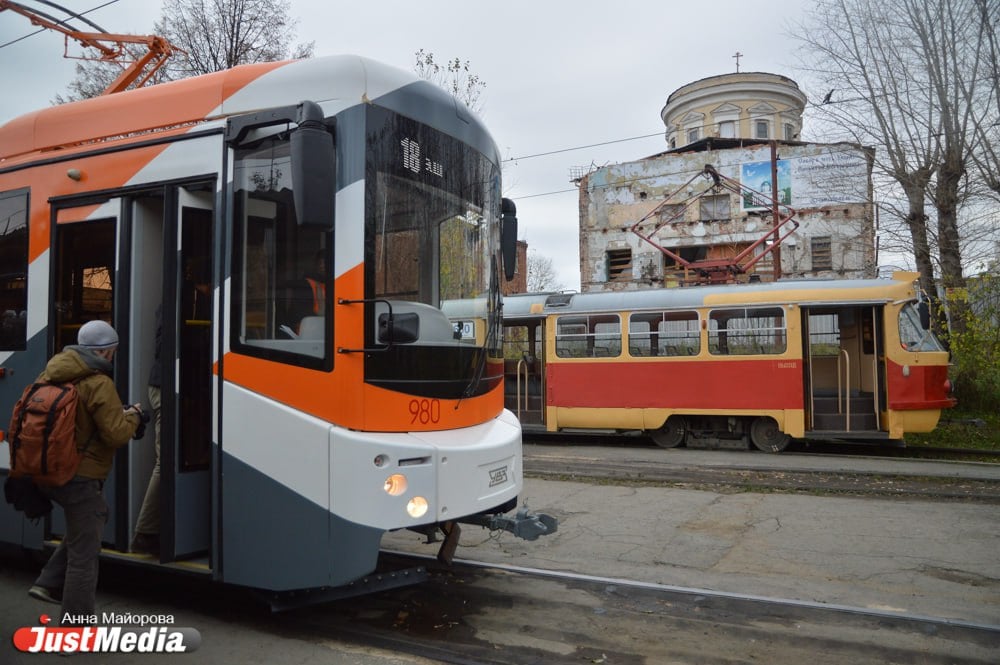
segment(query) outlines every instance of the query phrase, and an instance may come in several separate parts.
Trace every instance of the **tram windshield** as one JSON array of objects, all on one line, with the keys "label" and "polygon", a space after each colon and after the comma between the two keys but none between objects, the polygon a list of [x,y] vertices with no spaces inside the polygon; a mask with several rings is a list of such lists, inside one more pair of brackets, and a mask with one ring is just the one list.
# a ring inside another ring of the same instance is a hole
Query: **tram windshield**
[{"label": "tram windshield", "polygon": [[914,303],[908,303],[900,310],[899,325],[900,342],[907,351],[944,351],[943,347],[930,330],[922,326],[919,310]]},{"label": "tram windshield", "polygon": [[[500,357],[498,290],[498,266],[500,193],[498,167],[467,144],[413,120],[372,105],[368,111],[366,186],[366,298],[373,300],[367,306],[366,347],[381,349],[366,358],[366,381],[383,387],[431,397],[458,398],[482,394],[499,384],[503,370],[487,360]],[[468,302],[479,320],[485,322],[486,335],[475,335],[476,326],[453,322],[440,310],[443,303]]]}]

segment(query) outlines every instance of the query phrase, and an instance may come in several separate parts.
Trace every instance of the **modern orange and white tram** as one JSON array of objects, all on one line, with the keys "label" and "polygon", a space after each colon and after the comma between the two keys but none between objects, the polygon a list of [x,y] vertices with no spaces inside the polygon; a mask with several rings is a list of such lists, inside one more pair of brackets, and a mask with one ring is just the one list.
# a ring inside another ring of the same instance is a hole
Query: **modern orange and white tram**
[{"label": "modern orange and white tram", "polygon": [[[138,560],[149,565],[179,562],[216,580],[278,593],[347,586],[375,570],[383,533],[402,528],[458,534],[452,524],[464,522],[506,528],[530,539],[555,528],[553,519],[511,514],[523,483],[520,425],[504,406],[499,291],[504,272],[512,269],[516,220],[509,202],[501,203],[499,150],[481,122],[446,92],[406,72],[355,56],[338,56],[257,65],[56,106],[22,116],[0,127],[0,313],[0,413],[9,413],[25,384],[36,378],[50,354],[73,342],[82,323],[103,318],[120,331],[115,380],[127,404],[142,399],[154,352],[155,309],[163,302],[163,398],[160,560]],[[154,461],[151,427],[145,441],[122,448],[105,489],[111,513],[105,534],[105,556],[124,556]],[[65,529],[59,512],[37,525],[0,503],[0,542],[43,550]],[[487,332],[479,338],[461,335],[439,308],[445,299],[474,301]],[[0,443],[0,476],[8,465],[7,443]]]},{"label": "modern orange and white tram", "polygon": [[506,394],[508,408],[518,414],[526,431],[601,430],[647,432],[660,446],[755,447],[772,453],[784,450],[791,438],[857,439],[899,442],[907,432],[928,432],[936,426],[942,409],[955,405],[948,376],[949,355],[930,331],[915,283],[916,274],[899,272],[890,279],[848,280],[808,280],[602,293],[517,295],[504,298]]}]

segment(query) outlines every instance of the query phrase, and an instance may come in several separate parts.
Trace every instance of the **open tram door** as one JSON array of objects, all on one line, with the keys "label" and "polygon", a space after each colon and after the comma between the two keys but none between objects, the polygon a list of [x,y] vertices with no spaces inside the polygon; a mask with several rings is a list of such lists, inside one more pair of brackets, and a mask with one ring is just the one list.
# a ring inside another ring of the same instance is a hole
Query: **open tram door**
[{"label": "open tram door", "polygon": [[545,332],[546,320],[543,315],[536,318],[521,318],[505,321],[504,338],[504,377],[505,407],[516,415],[526,430],[545,431],[546,420],[545,397],[545,371],[546,355]]},{"label": "open tram door", "polygon": [[218,321],[214,304],[213,257],[214,224],[213,219],[214,182],[171,188],[167,192],[163,239],[162,336],[162,407],[160,481],[160,560],[164,562],[207,555],[210,551],[212,503],[211,496],[213,426],[215,410],[212,361]]},{"label": "open tram door", "polygon": [[806,435],[810,438],[853,438],[866,439],[888,437],[883,421],[886,401],[883,307],[879,305],[802,306],[803,361],[806,403]]},{"label": "open tram door", "polygon": [[[212,279],[213,209],[214,183],[209,181],[177,186],[160,187],[131,195],[126,204],[130,231],[127,269],[129,274],[128,315],[129,345],[127,359],[119,352],[118,371],[128,366],[128,401],[141,401],[151,414],[155,393],[149,389],[150,372],[156,356],[157,313],[160,309],[160,397],[161,418],[159,479],[150,484],[155,462],[155,423],[151,422],[142,441],[129,444],[127,468],[116,468],[116,482],[132,489],[120,513],[129,515],[128,523],[120,527],[117,537],[118,549],[126,550],[140,525],[145,533],[158,532],[160,562],[205,556],[210,549],[211,485],[210,466],[213,414],[211,366],[214,317]],[[155,510],[152,519],[141,510],[148,492]]]},{"label": "open tram door", "polygon": [[[128,368],[121,351],[128,348],[128,336],[118,319],[128,290],[116,270],[121,239],[123,199],[105,196],[54,202],[52,208],[53,233],[50,255],[52,282],[48,316],[49,330],[47,357],[77,342],[77,333],[83,324],[92,320],[102,320],[117,326],[120,339],[119,354],[115,361],[116,383],[124,399],[129,400],[131,394],[121,388],[124,383],[119,379]],[[129,484],[118,482],[118,474],[111,473],[103,489],[110,509],[103,540],[122,547],[121,531],[127,528],[127,515],[117,509],[127,497]],[[55,538],[65,536],[66,525],[62,510],[55,510],[46,530]]]}]

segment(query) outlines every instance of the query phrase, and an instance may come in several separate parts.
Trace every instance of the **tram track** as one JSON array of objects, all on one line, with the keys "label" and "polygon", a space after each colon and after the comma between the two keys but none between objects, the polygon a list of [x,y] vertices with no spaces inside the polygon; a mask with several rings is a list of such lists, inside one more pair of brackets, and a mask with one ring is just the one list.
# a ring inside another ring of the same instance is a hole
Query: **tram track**
[{"label": "tram track", "polygon": [[[832,441],[818,440],[794,440],[781,454],[819,454],[843,457],[882,457],[886,458],[981,462],[993,463],[1000,460],[1000,450],[988,450],[977,448],[951,448],[923,446],[889,445],[882,441],[872,440]],[[544,433],[525,430],[523,434],[525,443],[537,443],[551,445],[573,445],[584,441],[586,445],[620,447],[656,447],[651,439],[639,433],[583,434]]]},{"label": "tram track", "polygon": [[439,662],[466,665],[604,663],[738,663],[757,661],[781,665],[808,661],[814,664],[907,662],[938,663],[990,663],[1000,642],[1000,626],[867,608],[730,593],[459,559],[446,568],[421,555],[389,552],[382,555],[397,564],[418,562],[431,572],[428,583],[354,601],[280,615],[277,621],[308,639],[324,638],[342,640]]},{"label": "tram track", "polygon": [[[993,504],[1000,504],[1000,482],[992,478],[966,477],[957,472],[951,475],[933,475],[921,472],[920,466],[886,466],[884,462],[876,468],[862,468],[861,456],[836,455],[837,465],[831,468],[809,469],[807,464],[795,464],[796,458],[811,460],[823,458],[823,453],[785,453],[772,459],[762,453],[752,456],[761,463],[751,465],[741,464],[734,455],[732,463],[705,465],[686,461],[684,450],[660,455],[661,450],[643,448],[637,443],[625,446],[620,438],[612,444],[610,439],[602,446],[600,438],[587,437],[585,450],[564,441],[557,444],[525,445],[525,472],[528,476],[552,480],[575,480],[639,486],[667,486],[728,492],[785,492],[886,497],[891,498],[966,501]],[[719,451],[720,460],[724,460],[729,451]]]},{"label": "tram track", "polygon": [[[203,580],[171,577],[168,585],[163,574],[115,565],[102,571],[102,598],[124,612],[165,612],[200,628],[216,662],[229,662],[219,620],[262,644],[271,639],[315,645],[310,662],[329,662],[330,654],[356,653],[361,663],[367,653],[395,654],[400,665],[443,663],[455,665],[610,665],[767,663],[771,665],[882,665],[886,663],[920,663],[930,665],[985,665],[994,663],[1000,640],[1000,625],[870,607],[862,607],[643,582],[634,580],[461,559],[446,567],[425,555],[383,551],[380,564],[388,569],[420,565],[431,573],[426,583],[271,615],[243,589],[206,584]],[[25,569],[15,587],[21,589],[32,575]],[[197,651],[186,658],[193,663],[209,662]],[[126,655],[110,655],[107,662],[132,662]]]}]

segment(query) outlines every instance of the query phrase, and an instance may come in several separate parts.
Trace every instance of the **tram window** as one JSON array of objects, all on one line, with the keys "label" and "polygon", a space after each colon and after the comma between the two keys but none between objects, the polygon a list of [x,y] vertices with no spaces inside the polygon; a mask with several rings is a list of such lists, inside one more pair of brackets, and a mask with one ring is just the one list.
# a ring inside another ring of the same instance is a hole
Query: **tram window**
[{"label": "tram window", "polygon": [[944,351],[943,347],[930,330],[924,329],[921,323],[919,311],[914,303],[908,303],[900,310],[899,323],[900,346],[909,351]]},{"label": "tram window", "polygon": [[447,217],[438,223],[438,255],[441,261],[438,302],[453,299],[473,298],[481,294],[483,275],[488,274],[488,257],[483,250],[487,245],[480,239],[486,232],[486,219],[476,211],[467,208],[462,214],[455,214]]},{"label": "tram window", "polygon": [[532,362],[542,357],[541,346],[542,341],[541,332],[540,324],[520,325],[512,324],[504,328],[503,344],[505,360],[517,362],[522,359]]},{"label": "tram window", "polygon": [[786,350],[787,342],[784,313],[781,308],[733,308],[711,311],[709,322],[709,352],[714,355],[746,355],[779,354]]},{"label": "tram window", "polygon": [[318,368],[329,355],[330,314],[331,306],[329,232],[298,224],[291,190],[288,141],[280,136],[267,137],[258,144],[237,151],[234,173],[233,327],[231,343],[239,352]]},{"label": "tram window", "polygon": [[698,313],[693,311],[687,312],[638,312],[630,315],[629,324],[629,351],[632,356],[642,357],[661,356],[692,356],[700,353],[700,337]]},{"label": "tram window", "polygon": [[572,315],[558,317],[556,324],[556,356],[566,358],[597,357],[616,357],[621,355],[621,324],[619,316],[615,315],[592,315],[588,316]]},{"label": "tram window", "polygon": [[54,325],[52,351],[58,350],[76,341],[77,332],[82,324],[95,319],[111,322],[114,318],[116,219],[107,218],[85,222],[59,224],[57,228],[54,254],[57,267],[53,307]]},{"label": "tram window", "polygon": [[841,350],[839,314],[835,313],[810,313],[808,322],[809,330],[809,353],[811,357],[824,357],[837,356]]},{"label": "tram window", "polygon": [[26,348],[28,237],[27,218],[28,192],[0,193],[0,350],[22,350]]}]

